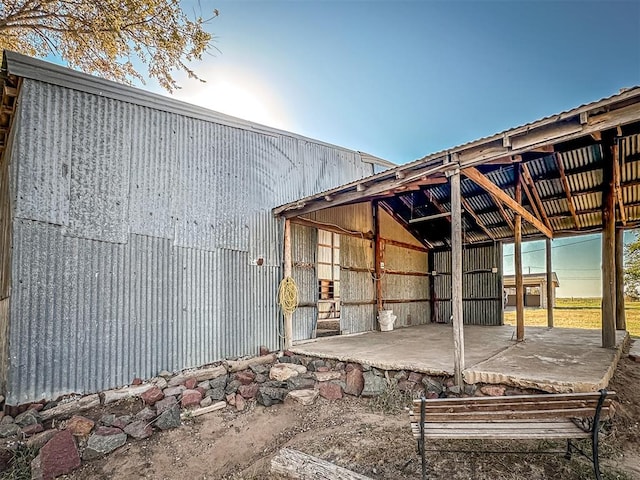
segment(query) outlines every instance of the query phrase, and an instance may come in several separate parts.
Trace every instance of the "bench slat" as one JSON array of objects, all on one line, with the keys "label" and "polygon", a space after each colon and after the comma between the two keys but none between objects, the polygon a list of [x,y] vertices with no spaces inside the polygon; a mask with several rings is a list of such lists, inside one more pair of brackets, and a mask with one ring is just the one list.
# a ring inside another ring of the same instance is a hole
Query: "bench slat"
[{"label": "bench slat", "polygon": [[[548,394],[530,395],[503,396],[495,397],[476,397],[454,398],[448,398],[428,399],[427,403],[455,405],[458,404],[478,404],[502,402],[516,403],[521,402],[529,403],[534,402],[551,402],[569,400],[597,400],[601,397],[599,392],[587,393]],[[616,393],[612,391],[607,393],[607,399],[615,399]],[[412,403],[419,405],[421,400],[417,399]]]},{"label": "bench slat", "polygon": [[[595,409],[587,408],[575,408],[577,409],[555,410],[548,410],[506,411],[474,412],[438,413],[432,414],[427,411],[425,414],[425,421],[430,422],[445,422],[450,421],[454,422],[467,421],[484,421],[506,419],[504,420],[543,419],[570,418],[584,418],[593,416]],[[601,417],[605,419],[610,409],[604,407],[601,412]]]},{"label": "bench slat", "polygon": [[[569,400],[560,402],[526,402],[513,403],[509,402],[477,404],[444,405],[428,401],[424,404],[426,413],[448,413],[471,412],[498,411],[507,410],[512,411],[516,410],[520,411],[535,410],[557,410],[583,408],[592,408],[594,413],[597,406],[597,401],[575,400]],[[412,408],[416,414],[420,412],[420,405],[419,403]],[[605,400],[602,407],[609,407],[611,400]]]},{"label": "bench slat", "polygon": [[[590,438],[590,433],[583,431],[578,427],[570,422],[543,422],[535,424],[514,422],[490,423],[462,423],[462,424],[446,422],[447,423],[425,423],[425,438],[439,439],[536,439],[557,438],[561,439],[572,438]],[[411,423],[413,436],[418,438],[420,434],[419,423]]]}]

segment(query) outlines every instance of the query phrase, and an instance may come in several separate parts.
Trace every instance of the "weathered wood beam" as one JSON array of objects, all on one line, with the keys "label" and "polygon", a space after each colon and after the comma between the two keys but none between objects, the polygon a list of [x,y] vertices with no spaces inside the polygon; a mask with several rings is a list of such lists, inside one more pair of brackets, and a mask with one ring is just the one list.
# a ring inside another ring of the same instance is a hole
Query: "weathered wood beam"
[{"label": "weathered wood beam", "polygon": [[552,255],[551,240],[547,238],[545,244],[546,266],[546,292],[540,292],[542,295],[546,293],[547,301],[547,319],[548,327],[551,328],[554,326],[554,313],[553,311],[555,295],[555,289],[553,284]]},{"label": "weathered wood beam", "polygon": [[375,273],[375,285],[376,297],[377,311],[381,311],[383,308],[383,295],[381,277],[382,279],[382,265],[384,261],[384,245],[382,242],[380,232],[380,209],[377,201],[372,202],[372,209],[374,228],[375,249],[374,253],[375,261],[374,269]]},{"label": "weathered wood beam", "polygon": [[606,161],[603,170],[603,191],[602,214],[603,219],[602,244],[602,345],[605,348],[614,348],[616,341],[616,299],[615,232],[615,203],[614,180],[614,167],[610,157],[612,153],[605,143],[603,149],[603,155]]},{"label": "weathered wood beam", "polygon": [[531,193],[527,184],[522,175],[520,177],[520,185],[526,196],[536,218],[542,221],[541,215],[537,205]]},{"label": "weathered wood beam", "polygon": [[413,245],[408,243],[382,237],[381,236],[381,240],[386,244],[406,249],[427,253],[429,252],[429,249],[422,246]]},{"label": "weathered wood beam", "polygon": [[461,198],[462,204],[466,212],[473,218],[476,223],[483,231],[488,237],[495,241],[496,237],[492,234],[474,211],[470,204],[463,198]]},{"label": "weathered wood beam", "polygon": [[539,214],[542,218],[542,220],[547,227],[551,229],[551,224],[548,217],[538,191],[528,169],[527,165],[523,163],[522,166],[522,176],[524,180],[528,185],[533,196],[534,200],[537,205]]},{"label": "weathered wood beam", "polygon": [[577,215],[575,205],[572,198],[570,186],[567,179],[563,165],[561,153],[556,153],[555,158],[556,163],[560,176],[561,181],[564,189],[568,204],[569,211],[570,211],[574,221],[576,228],[580,229],[580,226]]},{"label": "weathered wood beam", "polygon": [[451,267],[452,278],[451,291],[452,297],[451,304],[452,312],[454,352],[454,375],[456,384],[462,389],[464,385],[463,382],[463,372],[465,368],[463,313],[463,294],[462,296],[463,282],[462,231],[462,211],[460,179],[460,172],[458,170],[450,176],[451,192],[452,219],[451,226],[451,256],[452,254]]},{"label": "weathered wood beam", "polygon": [[287,220],[289,220],[294,224],[316,228],[343,235],[370,240],[373,240],[374,235],[370,232],[363,232],[351,231],[334,226],[336,225],[327,224],[323,222],[319,222],[309,219],[301,217],[293,217]]},{"label": "weathered wood beam", "polygon": [[282,448],[279,453],[275,455],[271,461],[271,472],[278,475],[277,478],[286,478],[302,480],[314,479],[317,480],[371,480],[371,478],[364,476],[305,453],[288,448]]},{"label": "weathered wood beam", "polygon": [[618,140],[616,139],[612,148],[613,173],[614,177],[614,191],[617,202],[621,221],[624,226],[626,226],[627,220],[624,202],[621,185],[621,176],[619,148]]},{"label": "weathered wood beam", "polygon": [[501,202],[493,195],[489,193],[494,203],[497,207],[502,217],[511,230],[512,231],[514,231],[514,224],[512,220],[507,214]]},{"label": "weathered wood beam", "polygon": [[[291,234],[291,223],[290,219],[285,219],[284,224],[284,239],[283,243],[284,271],[284,278],[292,277],[292,257]],[[285,336],[284,341],[284,348],[288,350],[293,346],[293,326],[292,313],[284,313],[284,332]]]},{"label": "weathered wood beam", "polygon": [[[524,288],[522,266],[522,254],[521,250],[522,238],[522,216],[518,213],[515,214],[515,224],[514,235],[515,239],[514,252],[514,258],[516,293],[516,341],[521,343],[524,339]],[[515,201],[520,205],[522,198],[522,192],[520,178],[520,165],[515,167]]]},{"label": "weathered wood beam", "polygon": [[626,330],[626,320],[624,287],[624,229],[618,228],[615,232],[615,261],[616,291],[616,330]]},{"label": "weathered wood beam", "polygon": [[[474,167],[463,169],[462,173],[494,196],[517,214],[521,215],[521,217],[531,224],[546,236],[552,239],[553,235],[552,230],[546,226],[539,220],[525,209],[523,208],[521,204],[513,199],[481,173]],[[516,183],[516,191],[519,188],[520,182]]]},{"label": "weathered wood beam", "polygon": [[396,221],[411,235],[418,241],[424,245],[429,249],[431,249],[434,247],[430,243],[423,239],[417,237],[413,231],[409,227],[408,222],[388,205],[384,202],[379,202],[378,205],[386,212]]}]

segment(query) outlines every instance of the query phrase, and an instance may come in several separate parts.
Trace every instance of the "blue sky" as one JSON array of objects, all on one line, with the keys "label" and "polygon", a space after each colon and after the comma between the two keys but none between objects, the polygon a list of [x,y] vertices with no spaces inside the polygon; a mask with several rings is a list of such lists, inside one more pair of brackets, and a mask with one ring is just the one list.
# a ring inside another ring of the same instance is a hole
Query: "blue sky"
[{"label": "blue sky", "polygon": [[[240,1],[200,2],[203,11],[219,8],[220,16],[209,24],[220,53],[194,67],[208,83],[182,81],[184,89],[175,96],[199,104],[402,163],[616,93],[619,89],[640,84],[640,2],[601,1],[540,2],[322,1]],[[601,295],[599,235],[554,240],[552,262],[561,282],[558,296],[597,296]],[[544,265],[544,241],[524,244],[523,264],[526,272],[541,272]],[[505,245],[504,273],[513,273],[513,245]],[[188,2],[187,8],[199,9],[197,2]]]}]

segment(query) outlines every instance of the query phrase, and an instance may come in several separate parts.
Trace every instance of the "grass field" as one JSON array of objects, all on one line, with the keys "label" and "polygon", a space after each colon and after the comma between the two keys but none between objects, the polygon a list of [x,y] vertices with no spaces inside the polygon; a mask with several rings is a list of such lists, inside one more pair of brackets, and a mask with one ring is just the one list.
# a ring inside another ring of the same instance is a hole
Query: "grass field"
[{"label": "grass field", "polygon": [[[554,310],[554,327],[597,329],[601,329],[600,298],[557,298]],[[627,329],[632,337],[640,337],[640,302],[626,302],[626,319]],[[525,309],[525,325],[532,326],[547,326],[547,314],[546,309]],[[515,325],[515,311],[506,311],[505,316],[505,324]]]}]

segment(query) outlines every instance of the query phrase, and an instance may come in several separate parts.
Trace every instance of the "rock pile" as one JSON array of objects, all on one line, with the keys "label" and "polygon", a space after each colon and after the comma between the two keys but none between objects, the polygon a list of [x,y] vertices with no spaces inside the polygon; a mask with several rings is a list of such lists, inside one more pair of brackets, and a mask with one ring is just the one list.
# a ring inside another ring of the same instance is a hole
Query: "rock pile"
[{"label": "rock pile", "polygon": [[[18,440],[40,451],[32,465],[32,479],[51,479],[69,472],[80,466],[82,460],[89,461],[106,455],[122,446],[130,439],[138,440],[148,438],[157,430],[166,430],[179,427],[183,418],[197,416],[224,408],[232,408],[239,412],[256,403],[268,407],[278,403],[288,402],[311,405],[320,397],[330,401],[339,400],[346,395],[372,397],[381,394],[392,384],[401,391],[416,396],[424,395],[428,398],[465,395],[501,395],[514,393],[500,386],[466,386],[462,393],[451,378],[432,377],[414,372],[386,372],[369,366],[300,356],[287,352],[279,356],[261,348],[261,356],[239,361],[227,361],[222,364],[177,374],[163,371],[145,383],[136,377],[130,386],[60,402],[39,403],[5,408],[5,414],[0,413],[0,438]],[[140,410],[130,415],[103,414],[105,407],[129,398],[139,398],[143,404]]]}]

